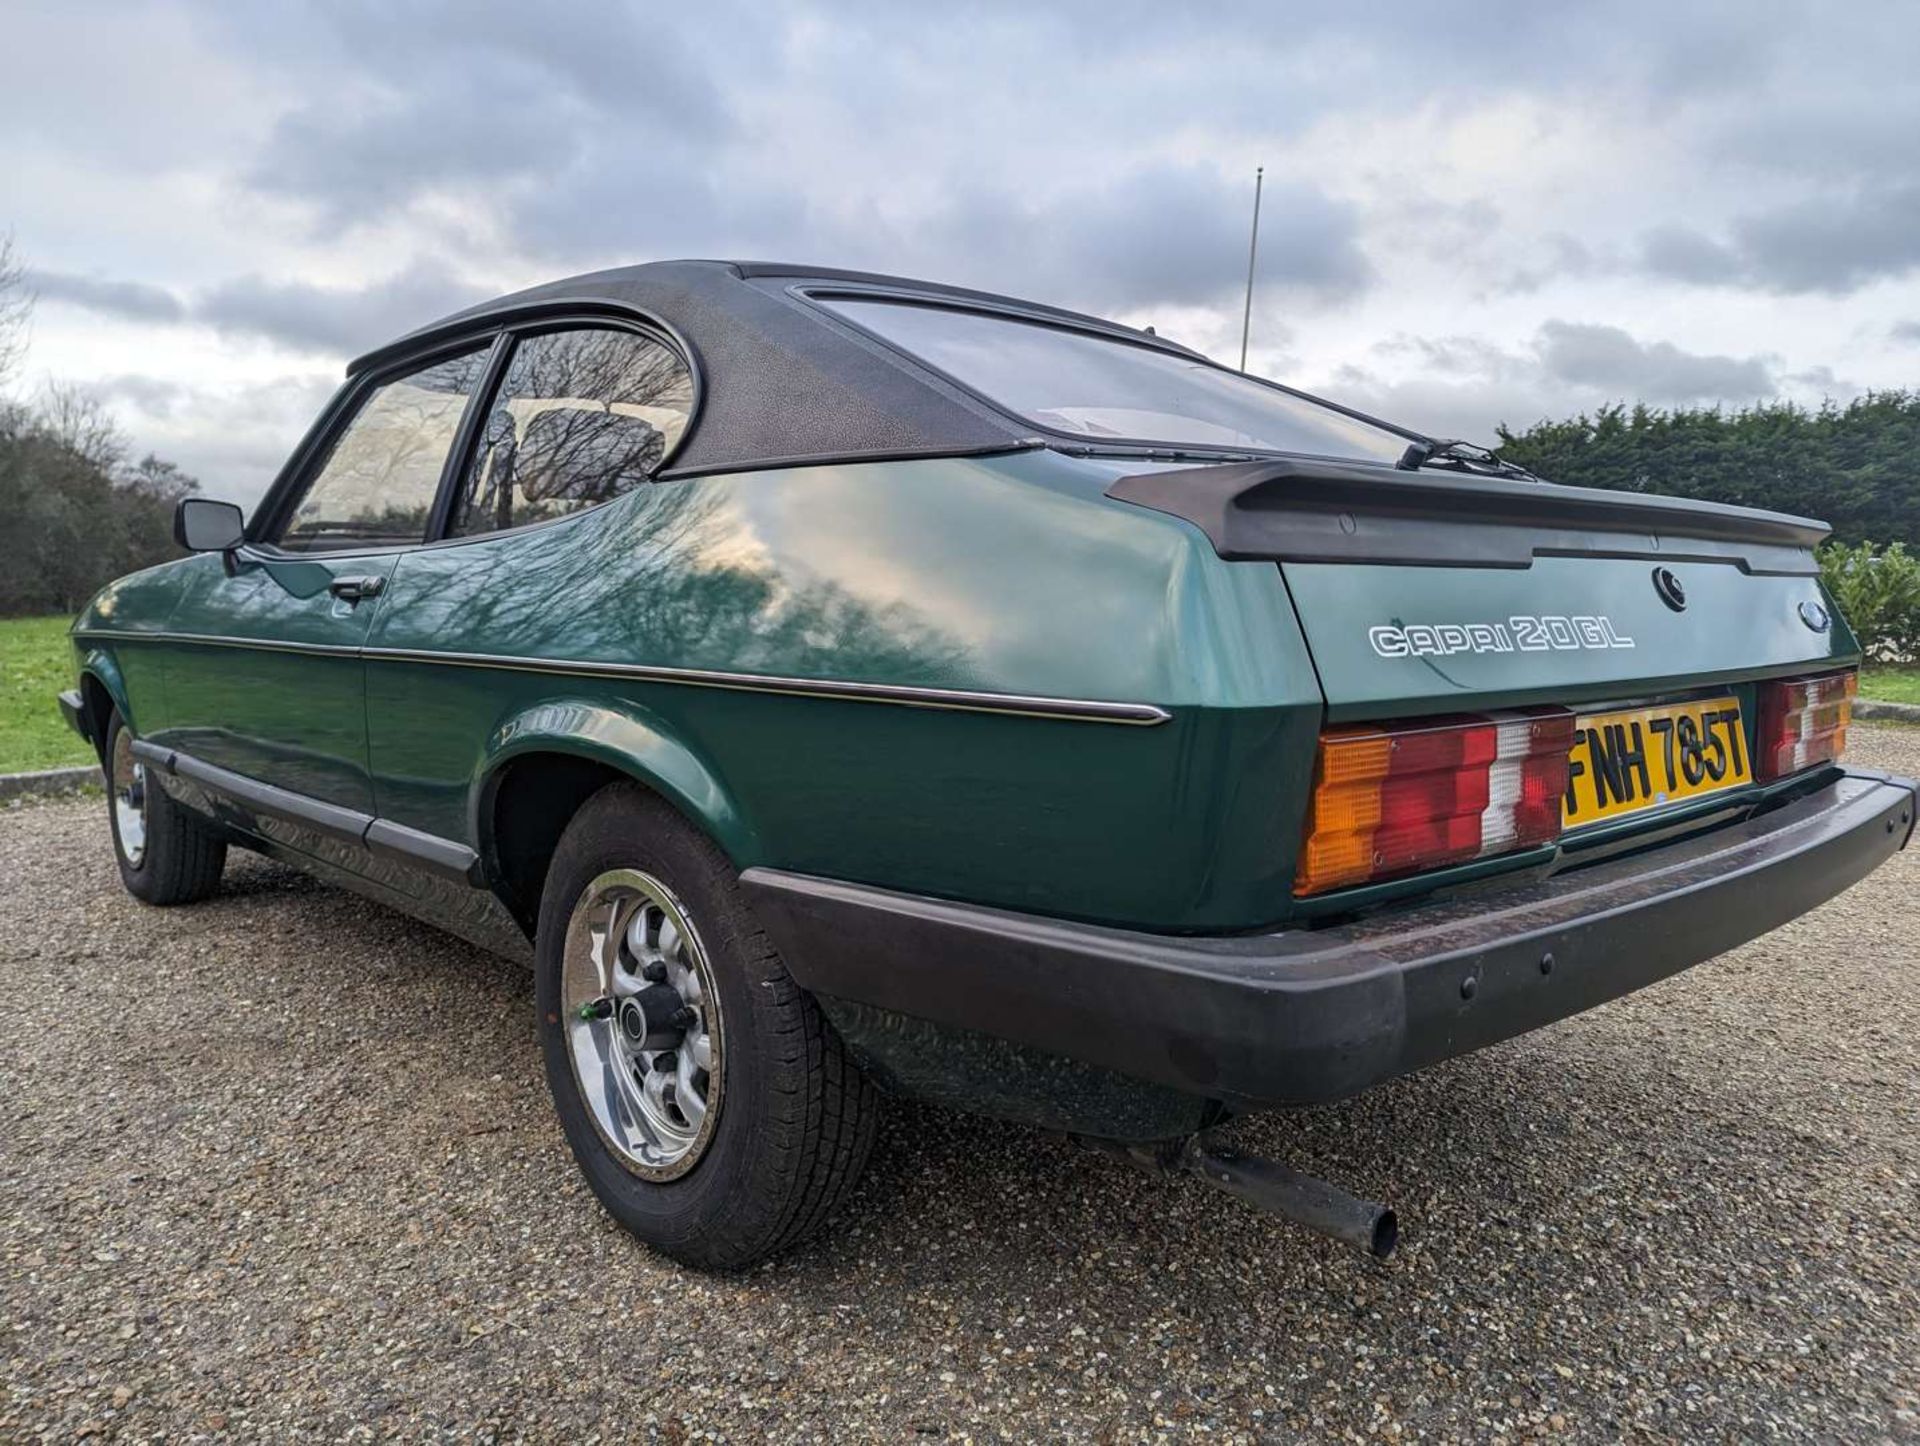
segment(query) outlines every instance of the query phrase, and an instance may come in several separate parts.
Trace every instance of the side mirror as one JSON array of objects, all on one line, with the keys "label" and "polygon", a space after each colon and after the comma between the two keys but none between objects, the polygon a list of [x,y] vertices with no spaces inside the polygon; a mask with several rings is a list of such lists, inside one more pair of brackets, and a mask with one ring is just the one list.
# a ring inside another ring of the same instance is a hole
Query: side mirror
[{"label": "side mirror", "polygon": [[177,503],[173,528],[174,538],[181,547],[195,553],[230,552],[244,543],[244,514],[238,506],[230,502],[189,496]]}]

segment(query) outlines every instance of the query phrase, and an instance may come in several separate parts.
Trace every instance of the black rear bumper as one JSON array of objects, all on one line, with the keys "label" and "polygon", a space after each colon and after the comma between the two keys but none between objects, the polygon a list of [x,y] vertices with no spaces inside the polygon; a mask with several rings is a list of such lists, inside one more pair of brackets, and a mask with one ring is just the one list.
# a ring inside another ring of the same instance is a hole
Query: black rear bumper
[{"label": "black rear bumper", "polygon": [[1811,794],[1702,836],[1508,888],[1449,899],[1339,927],[1234,937],[1174,937],[1067,923],[757,868],[742,879],[797,981],[817,994],[1004,1039],[1238,1106],[1321,1103],[1550,1023],[1647,985],[1754,938],[1838,894],[1905,846],[1914,826],[1915,784],[1907,780],[1851,770]]}]

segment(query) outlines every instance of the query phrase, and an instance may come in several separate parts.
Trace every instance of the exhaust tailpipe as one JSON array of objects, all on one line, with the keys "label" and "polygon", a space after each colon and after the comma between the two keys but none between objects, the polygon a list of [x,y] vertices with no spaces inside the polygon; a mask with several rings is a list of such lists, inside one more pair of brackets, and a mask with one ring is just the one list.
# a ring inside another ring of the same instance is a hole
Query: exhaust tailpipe
[{"label": "exhaust tailpipe", "polygon": [[1397,1219],[1391,1207],[1355,1197],[1335,1185],[1294,1170],[1278,1162],[1207,1145],[1197,1136],[1188,1140],[1178,1156],[1177,1167],[1220,1190],[1379,1259],[1390,1257],[1398,1241]]},{"label": "exhaust tailpipe", "polygon": [[1397,1219],[1392,1208],[1353,1196],[1330,1183],[1292,1169],[1280,1163],[1207,1144],[1199,1134],[1180,1141],[1149,1144],[1129,1144],[1108,1139],[1076,1135],[1069,1137],[1083,1146],[1153,1171],[1187,1174],[1266,1211],[1331,1238],[1380,1260],[1389,1257],[1398,1243]]}]

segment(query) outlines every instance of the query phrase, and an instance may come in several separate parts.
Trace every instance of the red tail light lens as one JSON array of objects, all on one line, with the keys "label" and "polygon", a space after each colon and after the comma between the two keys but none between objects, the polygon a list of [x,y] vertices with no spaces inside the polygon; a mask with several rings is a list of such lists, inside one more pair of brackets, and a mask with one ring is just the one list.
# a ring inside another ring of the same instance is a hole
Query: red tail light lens
[{"label": "red tail light lens", "polygon": [[1399,724],[1346,726],[1327,730],[1320,739],[1307,831],[1295,877],[1298,896],[1385,879],[1552,842],[1559,834],[1575,716],[1562,708],[1489,715],[1469,715]]},{"label": "red tail light lens", "polygon": [[1754,759],[1756,777],[1764,780],[1789,776],[1821,763],[1837,761],[1844,752],[1853,698],[1857,689],[1857,674],[1852,670],[1792,679],[1777,680],[1761,684],[1758,689],[1759,721]]}]

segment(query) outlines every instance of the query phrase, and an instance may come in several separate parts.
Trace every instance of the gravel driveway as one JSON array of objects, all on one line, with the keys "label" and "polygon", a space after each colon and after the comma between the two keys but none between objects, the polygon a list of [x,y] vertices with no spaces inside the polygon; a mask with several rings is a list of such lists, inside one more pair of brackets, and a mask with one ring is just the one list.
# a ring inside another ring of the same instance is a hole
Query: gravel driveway
[{"label": "gravel driveway", "polygon": [[[236,854],[223,895],[190,910],[146,910],[119,890],[98,799],[0,810],[0,1439],[434,1436],[702,1439],[1134,1439],[1159,1433],[1226,1440],[1523,1436],[1891,1439],[1920,1432],[1920,848],[1816,914],[1710,965],[1578,1019],[1330,1108],[1242,1124],[1237,1140],[1395,1203],[1404,1225],[1402,1254],[1381,1267],[1186,1182],[1154,1180],[1040,1134],[914,1108],[894,1111],[866,1182],[830,1239],[741,1278],[703,1278],[660,1261],[611,1226],[577,1178],[550,1115],[530,1028],[530,979],[521,971],[277,866]],[[1920,731],[1859,731],[1854,759],[1920,774]]]}]

